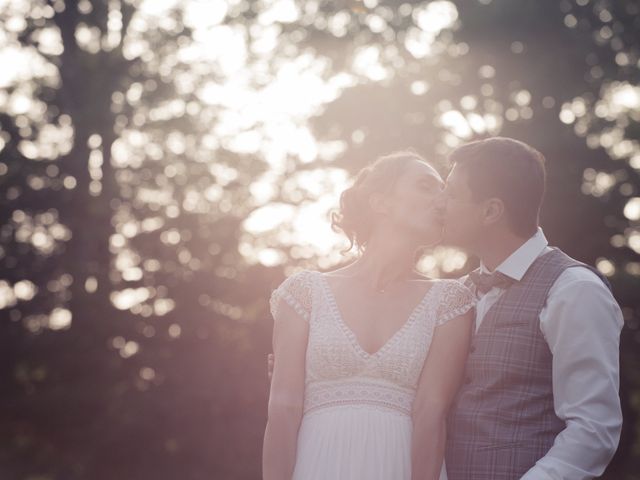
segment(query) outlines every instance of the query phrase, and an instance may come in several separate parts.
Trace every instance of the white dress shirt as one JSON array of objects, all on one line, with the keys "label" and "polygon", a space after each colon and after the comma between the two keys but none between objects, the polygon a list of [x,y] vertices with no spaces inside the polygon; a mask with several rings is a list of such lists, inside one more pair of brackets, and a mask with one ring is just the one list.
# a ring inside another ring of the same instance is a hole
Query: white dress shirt
[{"label": "white dress shirt", "polygon": [[[558,434],[551,449],[520,480],[587,480],[602,474],[616,450],[620,436],[622,417],[619,396],[619,340],[623,322],[621,310],[607,287],[593,272],[585,268],[567,268],[557,279],[550,289],[546,304],[540,314],[540,329],[552,353],[552,376],[555,414],[566,423],[566,428]],[[551,251],[542,230],[540,230],[495,269],[519,282],[530,266],[538,257]],[[476,312],[476,330],[480,326],[484,316],[505,290],[495,287],[484,294],[479,294]],[[489,272],[482,264],[481,271]]]}]

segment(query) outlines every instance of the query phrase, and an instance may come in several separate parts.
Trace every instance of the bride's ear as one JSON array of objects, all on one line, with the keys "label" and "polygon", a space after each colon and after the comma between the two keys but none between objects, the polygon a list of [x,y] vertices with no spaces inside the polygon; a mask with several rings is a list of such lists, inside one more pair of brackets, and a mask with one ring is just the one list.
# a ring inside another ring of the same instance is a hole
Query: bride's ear
[{"label": "bride's ear", "polygon": [[484,202],[483,211],[483,223],[486,225],[491,225],[496,223],[502,219],[504,215],[505,209],[504,203],[501,199],[497,198],[490,198]]}]

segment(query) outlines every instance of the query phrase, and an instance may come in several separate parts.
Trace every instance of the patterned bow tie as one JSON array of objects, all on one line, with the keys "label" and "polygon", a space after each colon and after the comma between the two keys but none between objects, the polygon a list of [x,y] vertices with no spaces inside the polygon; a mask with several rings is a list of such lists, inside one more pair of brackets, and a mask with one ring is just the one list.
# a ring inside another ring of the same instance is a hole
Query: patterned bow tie
[{"label": "patterned bow tie", "polygon": [[514,281],[513,279],[498,271],[491,273],[482,273],[478,270],[470,272],[469,278],[475,286],[477,291],[481,294],[485,294],[494,287],[505,289],[509,287]]}]

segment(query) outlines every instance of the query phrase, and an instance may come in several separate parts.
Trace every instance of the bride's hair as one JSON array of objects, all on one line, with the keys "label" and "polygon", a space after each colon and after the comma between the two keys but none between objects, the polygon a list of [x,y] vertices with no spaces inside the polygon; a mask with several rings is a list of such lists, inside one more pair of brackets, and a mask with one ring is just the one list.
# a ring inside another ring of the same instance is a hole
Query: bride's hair
[{"label": "bride's hair", "polygon": [[375,215],[371,207],[370,200],[371,195],[375,193],[387,193],[391,192],[397,181],[410,163],[416,160],[429,164],[426,160],[414,151],[405,150],[392,153],[378,158],[375,162],[359,171],[352,186],[343,191],[340,197],[339,210],[331,212],[331,224],[334,231],[342,231],[350,241],[350,245],[345,251],[351,250],[355,245],[360,252],[365,249],[374,225]]}]

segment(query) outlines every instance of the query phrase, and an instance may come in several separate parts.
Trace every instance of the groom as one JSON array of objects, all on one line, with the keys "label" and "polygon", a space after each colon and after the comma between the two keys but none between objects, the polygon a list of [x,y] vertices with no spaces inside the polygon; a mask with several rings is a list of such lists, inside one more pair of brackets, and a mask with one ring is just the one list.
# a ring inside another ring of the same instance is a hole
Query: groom
[{"label": "groom", "polygon": [[619,372],[619,337],[623,322],[621,312],[608,287],[608,282],[599,272],[571,258],[558,249],[549,247],[538,221],[545,185],[544,157],[530,146],[512,139],[497,137],[467,144],[454,151],[450,158],[454,166],[444,191],[445,243],[458,246],[480,258],[481,266],[464,280],[478,298],[475,327],[463,384],[450,410],[446,459],[449,480],[576,480],[600,476],[617,448],[622,420],[618,394]]}]

